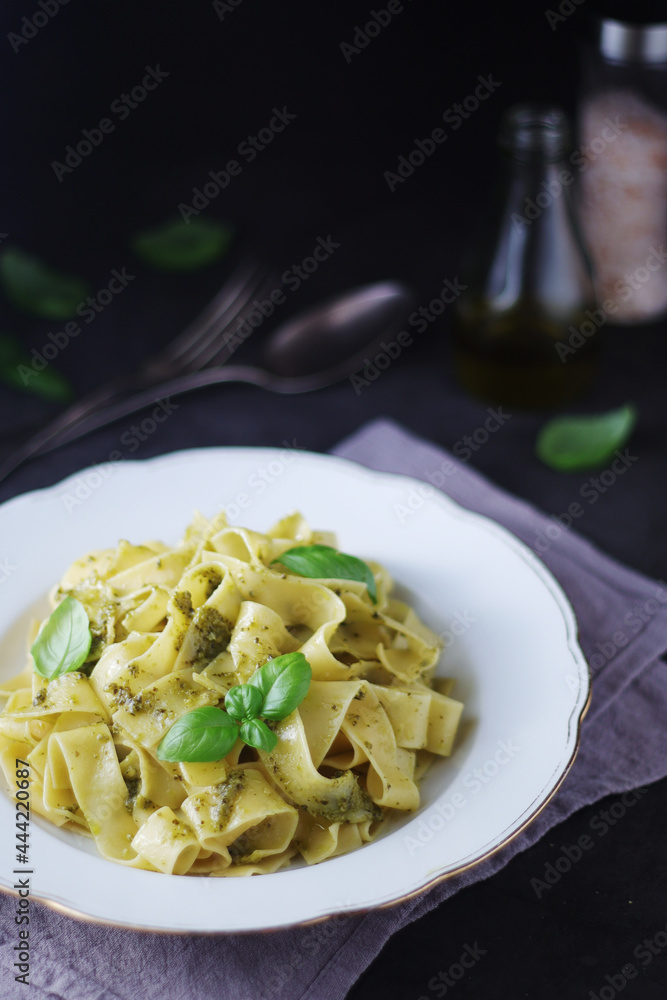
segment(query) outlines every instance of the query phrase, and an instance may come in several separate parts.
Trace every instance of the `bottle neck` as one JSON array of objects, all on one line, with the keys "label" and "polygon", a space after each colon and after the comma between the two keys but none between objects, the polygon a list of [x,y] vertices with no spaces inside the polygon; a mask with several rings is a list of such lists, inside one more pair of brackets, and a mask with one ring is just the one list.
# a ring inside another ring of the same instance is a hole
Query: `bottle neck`
[{"label": "bottle neck", "polygon": [[[519,105],[509,110],[504,117],[499,134],[499,144],[504,154],[504,197],[505,215],[519,231],[528,229],[543,216],[571,216],[568,189],[575,179],[565,161],[571,145],[571,134],[567,117],[561,109],[554,107],[546,108],[529,105]],[[540,230],[545,227],[545,222],[533,228]]]},{"label": "bottle neck", "polygon": [[574,180],[574,174],[568,168],[564,160],[554,161],[546,161],[536,158],[526,161],[507,158],[504,181],[504,213],[517,229],[525,229],[546,213],[550,214],[570,211],[570,196],[569,192]]},{"label": "bottle neck", "polygon": [[534,157],[529,160],[518,160],[508,157],[504,182],[503,198],[496,224],[493,254],[486,274],[485,293],[498,309],[512,309],[520,302],[540,304],[554,313],[569,313],[581,302],[594,302],[591,270],[572,205],[571,192],[574,176],[564,160],[552,161]]}]

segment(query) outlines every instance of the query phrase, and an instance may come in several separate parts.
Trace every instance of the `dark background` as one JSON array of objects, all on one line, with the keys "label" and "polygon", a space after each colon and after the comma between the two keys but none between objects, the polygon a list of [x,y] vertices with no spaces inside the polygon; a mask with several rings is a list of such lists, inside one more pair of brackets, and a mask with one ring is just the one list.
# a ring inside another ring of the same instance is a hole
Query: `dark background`
[{"label": "dark background", "polygon": [[[6,0],[0,11],[0,226],[3,239],[102,289],[114,268],[126,267],[135,279],[60,356],[57,363],[81,395],[175,336],[220,285],[230,262],[191,274],[163,275],[138,262],[127,245],[132,234],[178,213],[178,206],[235,156],[239,142],[268,124],[275,106],[298,116],[205,210],[205,217],[233,222],[238,232],[232,258],[248,247],[280,273],[310,253],[319,235],[342,246],[277,312],[279,319],[332,292],[377,278],[394,277],[411,282],[424,302],[460,273],[461,257],[488,205],[497,165],[495,134],[501,112],[516,101],[552,101],[574,111],[578,85],[577,38],[593,3],[582,3],[552,30],[541,2],[523,6],[408,0],[384,30],[347,63],[340,49],[383,3],[244,0],[221,19],[210,2],[93,4],[71,0],[15,54],[7,37],[37,5]],[[451,992],[481,998],[586,998],[631,959],[634,946],[665,927],[667,782],[650,789],[605,839],[538,901],[530,883],[611,801],[580,812],[488,881],[467,889],[394,939],[351,992],[351,998],[434,996],[427,981],[457,961],[465,944],[476,942],[488,953]],[[465,395],[452,378],[448,349],[449,316],[446,311],[385,374],[357,396],[348,382],[310,396],[276,397],[244,386],[221,386],[181,398],[178,412],[131,457],[142,458],[181,447],[228,444],[273,445],[296,440],[297,447],[324,451],[372,417],[388,415],[448,448],[483,423],[487,407]],[[658,324],[640,329],[607,328],[603,370],[580,410],[602,410],[634,399],[641,415],[631,446],[640,459],[576,526],[616,557],[658,578],[667,574],[665,498],[665,328]],[[557,515],[576,499],[587,475],[562,476],[538,464],[532,445],[545,414],[522,414],[478,451],[471,461],[497,482]],[[124,421],[26,466],[0,486],[0,499],[56,481],[77,469],[107,459],[131,421]],[[391,193],[382,175],[442,122],[442,113],[470,94],[489,73],[501,85],[404,184]],[[25,428],[58,412],[55,405],[0,386],[0,431],[4,448]],[[60,183],[50,165],[108,115],[116,129]],[[109,114],[110,104],[157,64],[170,75],[124,122]],[[30,319],[0,300],[0,328],[37,349],[59,325]],[[623,991],[629,999],[667,997],[667,953],[660,954]],[[245,360],[260,349],[264,328],[242,349]],[[653,11],[667,16],[664,2]]]}]

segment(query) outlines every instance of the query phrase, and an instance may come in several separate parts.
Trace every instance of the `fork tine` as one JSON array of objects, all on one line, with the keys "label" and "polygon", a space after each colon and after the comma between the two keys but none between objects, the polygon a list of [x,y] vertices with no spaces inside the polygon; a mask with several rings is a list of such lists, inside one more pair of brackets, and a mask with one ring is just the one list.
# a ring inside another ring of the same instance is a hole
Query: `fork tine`
[{"label": "fork tine", "polygon": [[238,296],[233,307],[217,318],[216,322],[211,324],[198,340],[188,355],[187,362],[181,360],[180,365],[188,370],[197,371],[209,365],[213,357],[221,355],[219,362],[221,364],[229,360],[235,348],[230,346],[230,337],[227,332],[235,321],[243,321],[253,307],[252,303],[266,285],[266,273],[257,273],[247,284],[242,294]]},{"label": "fork tine", "polygon": [[227,281],[222,289],[206,307],[166,349],[163,356],[168,361],[183,367],[199,366],[198,357],[200,351],[230,322],[244,309],[260,283],[264,278],[264,270],[258,263],[245,261],[241,264]]},{"label": "fork tine", "polygon": [[254,299],[268,292],[270,284],[270,275],[264,274],[255,286],[253,291],[249,294],[246,302],[223,324],[218,324],[216,329],[211,331],[211,335],[201,345],[198,351],[196,361],[196,370],[216,364],[222,364],[229,360],[239,344],[245,337],[238,337],[235,330],[231,328],[233,322],[238,321],[237,331],[252,311]]}]

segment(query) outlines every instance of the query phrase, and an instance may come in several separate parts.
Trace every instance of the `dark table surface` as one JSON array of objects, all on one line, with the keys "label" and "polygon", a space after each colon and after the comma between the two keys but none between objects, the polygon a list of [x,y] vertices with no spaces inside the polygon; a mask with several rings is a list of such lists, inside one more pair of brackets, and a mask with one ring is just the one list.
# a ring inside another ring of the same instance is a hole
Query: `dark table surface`
[{"label": "dark table surface", "polygon": [[[370,17],[367,4],[345,3],[320,11],[301,1],[288,6],[239,0],[233,5],[194,4],[187,12],[155,5],[114,4],[113,13],[67,4],[16,51],[8,40],[1,62],[3,158],[0,166],[3,244],[20,246],[102,289],[113,268],[126,268],[134,279],[59,356],[57,364],[80,394],[129,367],[178,332],[216,290],[230,265],[224,262],[192,274],[162,275],[136,260],[127,246],[131,234],[175,214],[212,170],[222,169],[244,137],[265,126],[277,106],[297,116],[205,211],[209,218],[231,220],[238,230],[236,254],[249,247],[280,274],[309,254],[320,236],[341,246],[275,313],[278,320],[329,294],[375,279],[394,277],[410,282],[424,303],[459,276],[462,249],[487,203],[496,165],[494,135],[501,110],[520,99],[552,100],[572,110],[576,97],[575,35],[583,14],[577,9],[552,29],[540,4],[523,14],[520,32],[506,10],[448,4],[446,12],[410,2],[357,54],[340,49]],[[667,923],[667,780],[633,798],[605,800],[576,814],[486,882],[468,888],[394,937],[350,993],[350,998],[466,995],[482,998],[634,997],[651,1000],[667,996],[667,947],[651,944]],[[349,380],[307,396],[279,396],[231,384],[180,397],[174,415],[130,452],[127,433],[143,417],[129,418],[23,467],[0,487],[0,500],[52,483],[121,449],[125,458],[141,459],[181,448],[206,445],[283,445],[324,452],[373,417],[388,416],[449,449],[484,423],[487,406],[466,395],[453,379],[449,353],[449,309],[375,381],[357,393]],[[666,325],[659,323],[647,328],[606,328],[602,369],[580,412],[605,410],[632,399],[640,410],[631,450],[638,458],[579,520],[576,528],[610,554],[657,579],[667,579]],[[556,515],[566,511],[592,474],[559,475],[534,457],[534,440],[545,413],[516,413],[470,460],[500,485]],[[502,84],[420,169],[392,193],[383,175],[412,144],[438,126],[444,112],[473,91],[479,75]],[[51,164],[106,114],[112,102],[158,64],[171,75],[74,170],[58,180]],[[24,429],[58,412],[55,405],[0,385],[0,431],[3,449]],[[539,892],[532,887],[564,849],[603,822],[609,833],[554,885]],[[32,319],[0,302],[1,327],[30,348],[40,348],[60,325]],[[0,15],[0,38],[19,30],[30,6],[10,1]],[[468,945],[482,956],[460,982],[444,978]],[[258,355],[269,321],[238,352],[243,361]],[[637,978],[622,984],[618,973],[630,961],[640,970]]]}]

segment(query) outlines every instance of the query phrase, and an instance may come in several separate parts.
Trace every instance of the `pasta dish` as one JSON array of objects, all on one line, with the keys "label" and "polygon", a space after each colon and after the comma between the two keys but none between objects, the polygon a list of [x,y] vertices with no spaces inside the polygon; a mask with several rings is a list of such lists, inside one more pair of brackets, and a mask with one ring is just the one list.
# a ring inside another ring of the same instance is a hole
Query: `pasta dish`
[{"label": "pasta dish", "polygon": [[381,565],[338,552],[333,534],[312,530],[300,514],[286,516],[265,534],[229,525],[223,513],[210,520],[198,514],[176,547],[153,541],[93,551],[71,565],[52,594],[53,614],[30,634],[31,653],[24,671],[0,687],[6,705],[0,714],[0,761],[8,787],[13,789],[17,760],[30,767],[29,809],[54,824],[92,837],[101,856],[122,865],[171,874],[229,876],[271,873],[298,858],[311,865],[354,849],[374,838],[393,811],[413,811],[420,805],[419,779],[435,757],[451,754],[463,705],[449,696],[451,682],[434,678],[441,643],[408,605],[392,595],[392,579]]}]

